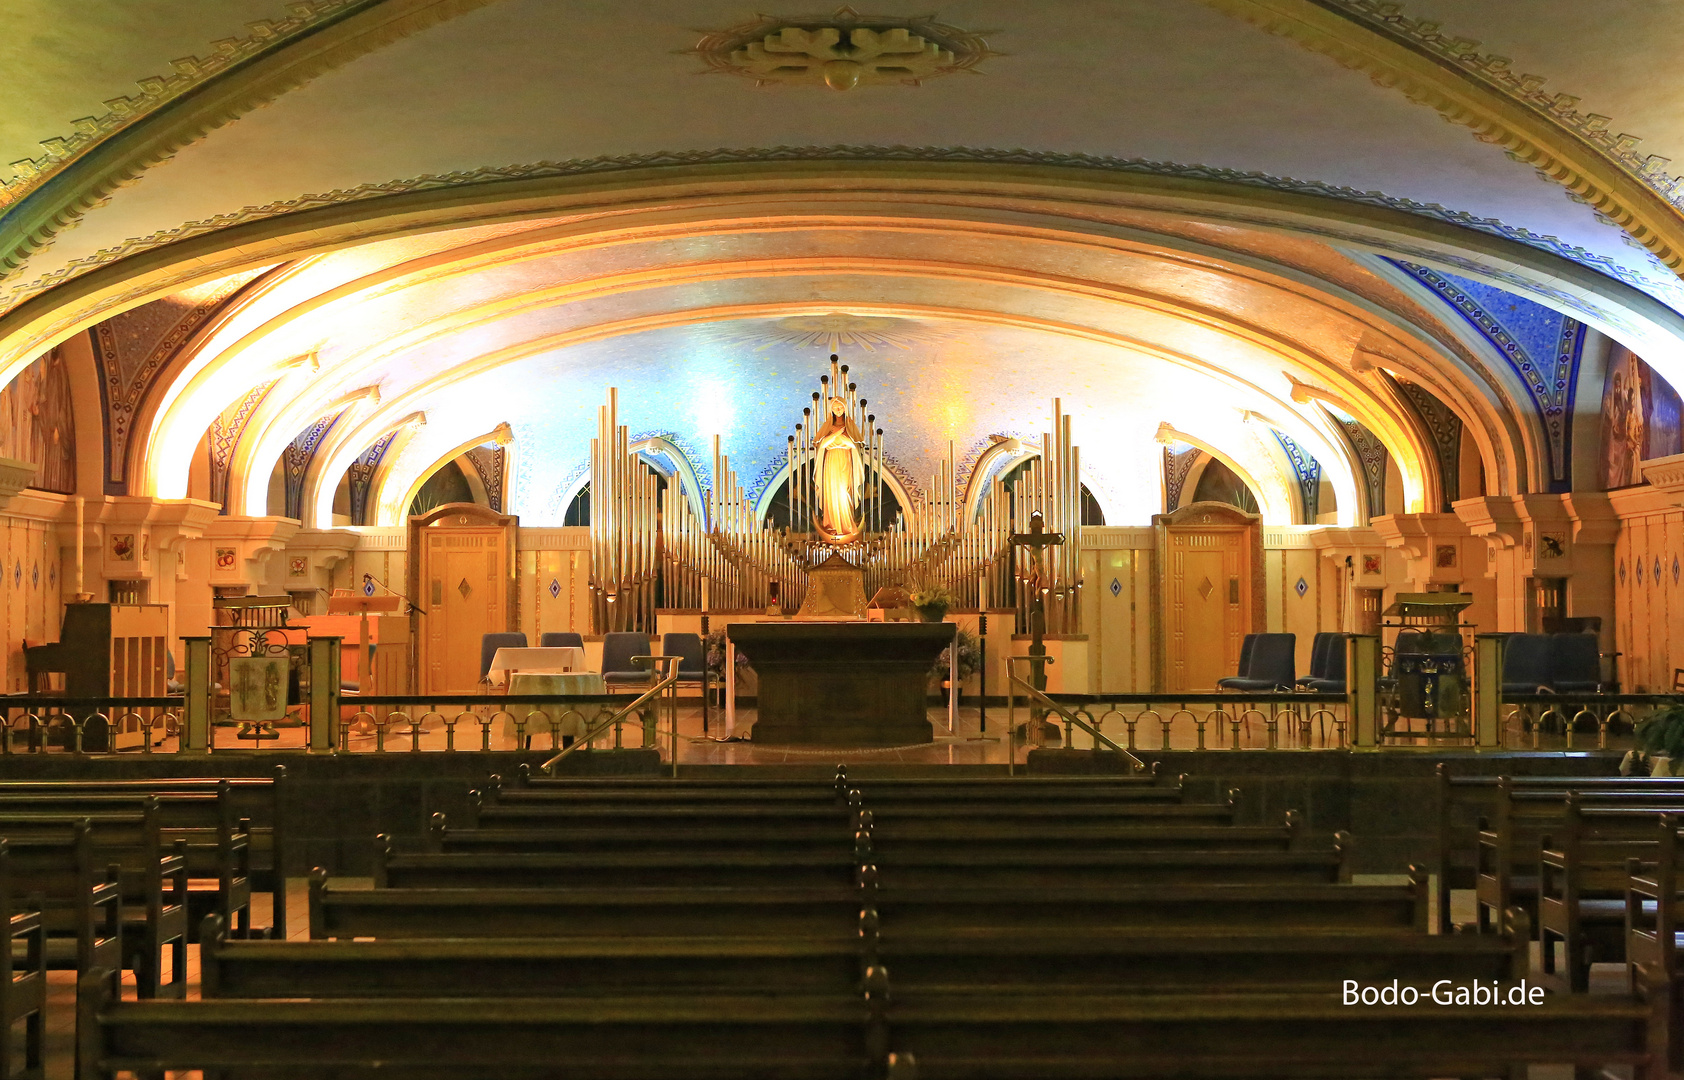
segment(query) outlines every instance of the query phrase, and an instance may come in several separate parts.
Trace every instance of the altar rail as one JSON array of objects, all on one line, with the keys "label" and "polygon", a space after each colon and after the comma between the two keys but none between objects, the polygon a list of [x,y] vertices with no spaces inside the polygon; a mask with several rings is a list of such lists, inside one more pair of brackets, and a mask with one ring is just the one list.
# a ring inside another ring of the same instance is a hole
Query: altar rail
[{"label": "altar rail", "polygon": [[[298,707],[297,718],[263,725],[218,723],[205,725],[196,735],[188,721],[193,711],[189,696],[82,698],[42,695],[0,695],[0,754],[160,754],[266,750],[359,753],[418,752],[504,752],[510,747],[493,745],[493,731],[512,728],[516,747],[560,752],[570,746],[652,746],[656,728],[627,708],[641,697],[637,693],[585,695],[393,695],[336,697],[329,709]],[[112,732],[123,724],[133,728],[126,743]]]},{"label": "altar rail", "polygon": [[[1158,693],[1081,694],[1061,693],[1035,695],[1061,708],[1056,712],[1048,710],[1047,721],[1064,727],[1064,746],[1070,746],[1074,728],[1089,727],[1122,735],[1117,749],[1126,751],[1172,749],[1172,731],[1193,728],[1196,749],[1243,749],[1241,736],[1256,722],[1266,739],[1261,749],[1349,749],[1347,703],[1345,695],[1305,693],[1218,693],[1162,692]],[[1025,704],[1034,712],[1036,701],[1030,697]]]},{"label": "altar rail", "polygon": [[1589,693],[1571,694],[1503,694],[1502,702],[1507,708],[1505,731],[1515,737],[1513,748],[1523,748],[1529,733],[1531,749],[1540,749],[1544,730],[1562,729],[1565,750],[1575,749],[1575,734],[1586,725],[1595,729],[1597,749],[1606,749],[1610,730],[1618,727],[1633,728],[1637,722],[1658,708],[1684,701],[1679,694],[1639,694]]}]

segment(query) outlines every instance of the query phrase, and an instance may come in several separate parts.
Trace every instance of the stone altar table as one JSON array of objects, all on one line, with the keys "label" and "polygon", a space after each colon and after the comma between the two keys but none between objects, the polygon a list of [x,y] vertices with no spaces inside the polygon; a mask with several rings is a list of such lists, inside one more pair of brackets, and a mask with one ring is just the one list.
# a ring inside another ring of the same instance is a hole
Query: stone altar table
[{"label": "stone altar table", "polygon": [[932,741],[932,726],[927,717],[927,690],[930,670],[955,636],[955,625],[945,623],[773,622],[731,624],[726,632],[735,647],[745,653],[759,680],[758,715],[751,736],[753,742],[786,745],[850,747],[899,746]]}]

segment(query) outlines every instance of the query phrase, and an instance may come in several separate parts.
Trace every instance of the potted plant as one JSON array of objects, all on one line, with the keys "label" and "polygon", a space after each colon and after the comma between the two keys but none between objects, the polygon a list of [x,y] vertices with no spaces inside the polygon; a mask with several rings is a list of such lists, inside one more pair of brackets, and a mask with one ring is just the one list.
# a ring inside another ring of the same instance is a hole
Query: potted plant
[{"label": "potted plant", "polygon": [[915,586],[910,592],[910,599],[913,606],[918,612],[922,622],[943,622],[948,611],[957,601],[957,597],[946,585],[939,583],[927,583]]},{"label": "potted plant", "polygon": [[1675,700],[1658,708],[1647,717],[1636,722],[1634,729],[1636,749],[1651,763],[1651,775],[1668,776],[1675,775],[1670,763],[1674,760],[1684,761],[1684,701]]},{"label": "potted plant", "polygon": [[981,642],[977,635],[961,628],[957,633],[957,684],[949,682],[954,646],[950,645],[943,650],[930,674],[940,680],[948,695],[955,692],[955,685],[962,687],[963,682],[981,670],[982,663]]}]

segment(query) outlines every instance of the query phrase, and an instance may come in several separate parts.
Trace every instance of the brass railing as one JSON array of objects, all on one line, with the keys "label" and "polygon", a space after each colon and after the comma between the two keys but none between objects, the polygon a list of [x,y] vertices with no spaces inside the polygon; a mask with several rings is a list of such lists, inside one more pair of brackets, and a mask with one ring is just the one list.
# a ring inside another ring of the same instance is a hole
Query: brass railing
[{"label": "brass railing", "polygon": [[[613,727],[616,733],[616,748],[620,747],[620,731],[626,717],[667,691],[671,767],[674,778],[678,773],[678,724],[676,687],[679,680],[678,665],[681,657],[661,655],[633,656],[632,662],[640,666],[646,661],[651,666],[651,677],[660,676],[648,690],[612,715],[590,727],[570,745],[563,748],[541,766],[544,771],[552,773],[557,764]],[[659,733],[659,713],[657,704],[656,721],[657,738]]]},{"label": "brass railing", "polygon": [[[1015,775],[1017,739],[1017,697],[1020,690],[1030,705],[1030,724],[1037,724],[1049,713],[1058,715],[1065,723],[1064,745],[1069,747],[1071,727],[1078,727],[1092,736],[1096,750],[1101,744],[1126,758],[1134,770],[1143,770],[1147,767],[1139,758],[1104,735],[1095,724],[1088,722],[1093,718],[1066,709],[1018,674],[1019,664],[1047,665],[1053,662],[1049,657],[1013,656],[1007,658],[1008,666],[1007,720],[1008,726],[1008,773]],[[1043,666],[1030,675],[1038,680],[1044,670]]]}]

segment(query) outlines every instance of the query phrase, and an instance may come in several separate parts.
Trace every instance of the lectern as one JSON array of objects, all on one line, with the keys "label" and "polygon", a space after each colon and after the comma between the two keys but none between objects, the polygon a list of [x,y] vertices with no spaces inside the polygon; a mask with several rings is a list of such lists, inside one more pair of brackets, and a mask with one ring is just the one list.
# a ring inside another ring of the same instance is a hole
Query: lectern
[{"label": "lectern", "polygon": [[359,615],[358,652],[359,687],[363,693],[373,694],[378,692],[375,682],[376,666],[369,662],[368,644],[370,635],[369,615],[392,615],[400,610],[404,598],[396,594],[372,595],[351,590],[335,590],[329,599],[328,612],[334,615]]}]

